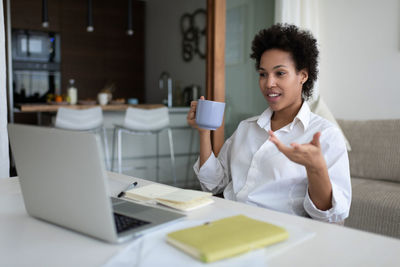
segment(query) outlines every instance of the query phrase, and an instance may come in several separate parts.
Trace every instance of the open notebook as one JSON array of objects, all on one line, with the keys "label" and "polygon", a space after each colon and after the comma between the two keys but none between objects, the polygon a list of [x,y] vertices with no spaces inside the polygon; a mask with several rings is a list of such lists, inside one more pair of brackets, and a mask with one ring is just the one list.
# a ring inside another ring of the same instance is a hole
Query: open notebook
[{"label": "open notebook", "polygon": [[213,203],[212,194],[207,192],[198,191],[194,190],[182,189],[166,185],[158,184],[152,184],[141,187],[132,189],[125,192],[125,198],[141,201],[146,201],[153,200],[160,204],[179,210],[184,211],[188,211],[202,207],[209,204]]}]

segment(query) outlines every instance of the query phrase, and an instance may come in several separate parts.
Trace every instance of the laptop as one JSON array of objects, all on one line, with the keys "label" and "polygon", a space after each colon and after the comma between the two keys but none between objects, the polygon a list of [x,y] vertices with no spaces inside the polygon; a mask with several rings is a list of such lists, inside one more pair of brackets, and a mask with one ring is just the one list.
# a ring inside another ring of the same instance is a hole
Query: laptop
[{"label": "laptop", "polygon": [[183,214],[155,207],[148,206],[111,197],[108,188],[108,179],[103,160],[100,138],[93,133],[62,130],[53,128],[23,125],[19,124],[9,124],[8,128],[10,143],[16,166],[26,210],[30,216],[112,243],[119,243],[141,235],[173,221],[183,218]]}]

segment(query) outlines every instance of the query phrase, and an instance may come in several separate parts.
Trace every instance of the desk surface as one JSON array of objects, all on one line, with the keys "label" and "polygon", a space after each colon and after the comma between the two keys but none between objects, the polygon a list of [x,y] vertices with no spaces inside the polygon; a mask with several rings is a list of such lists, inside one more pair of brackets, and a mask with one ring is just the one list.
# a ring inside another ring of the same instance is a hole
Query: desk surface
[{"label": "desk surface", "polygon": [[[186,220],[190,221],[207,220],[213,220],[239,213],[262,220],[294,225],[315,232],[315,236],[269,259],[266,265],[270,266],[398,266],[400,259],[400,240],[355,230],[341,226],[318,222],[310,219],[294,216],[218,198],[215,198],[215,203],[200,209],[188,213]],[[130,244],[111,245],[35,219],[28,216],[25,210],[17,178],[0,179],[0,266],[101,266],[111,257],[128,246]],[[115,195],[130,182],[137,180],[141,186],[150,182],[143,180],[113,173],[109,173],[110,179],[110,194]],[[145,255],[150,257],[159,256],[155,250],[154,255]],[[165,259],[166,264],[169,259]]]}]

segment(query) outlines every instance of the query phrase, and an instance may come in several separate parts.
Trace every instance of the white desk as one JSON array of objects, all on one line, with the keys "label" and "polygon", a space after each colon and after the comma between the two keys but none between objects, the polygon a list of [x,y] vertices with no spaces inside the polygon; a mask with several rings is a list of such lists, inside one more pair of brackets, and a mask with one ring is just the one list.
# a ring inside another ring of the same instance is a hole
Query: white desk
[{"label": "white desk", "polygon": [[[400,260],[400,240],[354,230],[340,226],[322,223],[308,219],[276,212],[222,199],[215,198],[215,203],[201,209],[190,212],[185,220],[212,220],[240,213],[267,221],[280,222],[293,225],[311,230],[316,233],[314,237],[295,246],[268,260],[267,266],[399,266]],[[0,266],[101,266],[111,257],[129,245],[129,243],[118,245],[111,245],[35,219],[28,216],[25,211],[17,177],[0,180]],[[116,195],[129,181],[138,181],[140,186],[149,182],[121,175],[110,173],[110,184],[111,194]],[[155,252],[148,257],[158,257],[159,253]],[[164,266],[168,266],[168,259],[161,259],[165,262]],[[193,259],[194,264],[199,262]]]}]

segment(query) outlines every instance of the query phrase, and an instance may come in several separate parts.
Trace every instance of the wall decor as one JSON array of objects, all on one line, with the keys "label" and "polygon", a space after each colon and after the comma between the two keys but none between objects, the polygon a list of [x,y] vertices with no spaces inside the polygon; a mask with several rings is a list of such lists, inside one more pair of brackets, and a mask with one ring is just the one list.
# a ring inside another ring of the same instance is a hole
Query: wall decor
[{"label": "wall decor", "polygon": [[184,13],[180,20],[180,24],[182,36],[182,56],[184,61],[188,62],[192,60],[194,55],[197,54],[201,59],[205,59],[206,55],[206,34],[207,14],[205,9],[198,9],[191,13]]}]

